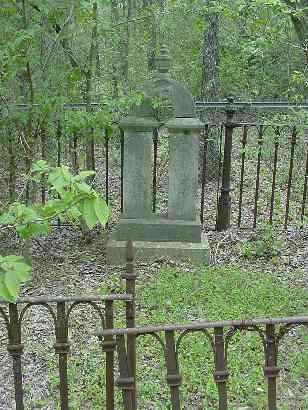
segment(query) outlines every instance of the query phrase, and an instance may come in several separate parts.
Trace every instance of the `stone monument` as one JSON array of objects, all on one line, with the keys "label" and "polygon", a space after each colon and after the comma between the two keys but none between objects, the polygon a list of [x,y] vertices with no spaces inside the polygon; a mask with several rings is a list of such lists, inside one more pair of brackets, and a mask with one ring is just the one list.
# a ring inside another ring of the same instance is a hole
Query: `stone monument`
[{"label": "stone monument", "polygon": [[[142,88],[144,99],[141,105],[134,108],[128,116],[120,121],[120,125],[124,132],[123,206],[123,211],[119,225],[113,233],[107,243],[107,262],[114,265],[125,263],[126,249],[126,241],[130,239],[134,242],[137,259],[157,259],[161,257],[167,257],[190,260],[199,263],[208,263],[210,259],[209,246],[206,237],[201,235],[201,228],[197,210],[199,139],[203,123],[195,117],[193,100],[191,94],[179,83],[169,78],[170,60],[167,49],[163,48],[160,55],[156,60],[157,71],[154,78],[146,82]],[[167,128],[169,137],[168,204],[168,215],[164,216],[152,213],[152,157],[153,135],[154,129],[162,126]],[[161,103],[158,110],[153,108],[153,101],[158,99]]]}]

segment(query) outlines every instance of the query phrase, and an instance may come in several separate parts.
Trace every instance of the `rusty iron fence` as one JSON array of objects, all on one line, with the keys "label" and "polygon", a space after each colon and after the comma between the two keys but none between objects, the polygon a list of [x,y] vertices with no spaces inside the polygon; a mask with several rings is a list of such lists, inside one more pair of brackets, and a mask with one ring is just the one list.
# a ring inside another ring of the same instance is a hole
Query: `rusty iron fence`
[{"label": "rusty iron fence", "polygon": [[[91,308],[99,317],[99,327],[106,329],[113,329],[115,317],[114,310],[114,303],[121,301],[125,303],[125,323],[128,328],[133,328],[135,324],[135,296],[136,276],[134,264],[134,251],[132,242],[128,240],[126,260],[127,258],[126,270],[121,276],[126,284],[126,294],[93,295],[74,297],[38,297],[18,299],[16,303],[8,303],[0,300],[0,313],[7,331],[7,350],[12,359],[12,369],[14,378],[15,400],[16,410],[24,410],[24,396],[22,362],[23,348],[22,326],[26,315],[30,312],[32,307],[39,306],[44,308],[50,316],[54,327],[55,341],[54,345],[55,353],[58,357],[59,387],[60,402],[61,410],[66,410],[70,408],[69,401],[68,358],[70,350],[69,331],[69,323],[72,315],[78,306],[85,305]],[[106,396],[105,410],[115,410],[115,356],[116,344],[113,338],[106,336],[100,342],[103,354],[105,354],[105,380],[103,384]],[[131,367],[130,372],[135,376],[136,362],[136,346],[134,337],[127,337],[127,348]]]},{"label": "rusty iron fence", "polygon": [[[136,327],[136,278],[133,243],[128,240],[127,247],[127,260],[126,269],[122,276],[126,283],[126,293],[103,296],[59,297],[39,297],[19,299],[16,304],[0,302],[0,313],[7,331],[7,349],[12,359],[12,372],[14,377],[15,399],[16,410],[24,410],[23,370],[22,365],[23,347],[22,322],[34,306],[42,306],[51,317],[54,327],[55,337],[54,349],[58,359],[60,410],[69,410],[70,403],[68,371],[70,346],[69,333],[69,323],[72,314],[79,305],[86,305],[96,312],[99,318],[99,330],[96,334],[105,359],[105,380],[102,384],[106,400],[100,405],[107,410],[116,410],[115,404],[116,385],[122,390],[123,410],[136,410],[138,406],[138,386],[137,339],[145,335],[151,335],[158,344],[165,359],[166,373],[166,380],[170,390],[170,399],[172,410],[180,410],[183,403],[181,403],[180,388],[182,381],[179,359],[179,353],[183,339],[191,333],[203,336],[211,348],[214,359],[214,379],[217,385],[220,410],[226,410],[228,406],[228,382],[229,378],[228,357],[228,348],[236,334],[245,331],[255,332],[260,338],[264,351],[264,373],[268,383],[268,410],[277,410],[277,380],[280,370],[277,363],[280,343],[285,335],[297,326],[308,326],[308,316],[285,317],[261,319],[221,321],[214,322],[200,321],[182,325]],[[114,329],[114,304],[117,300],[125,303],[126,329]],[[119,369],[119,378],[115,384],[116,363]]]},{"label": "rusty iron fence", "polygon": [[124,410],[137,410],[136,389],[135,377],[131,372],[128,352],[126,346],[126,337],[132,337],[139,338],[145,335],[151,335],[161,348],[161,353],[165,359],[166,381],[170,389],[170,401],[172,410],[181,410],[184,404],[181,400],[180,389],[182,381],[179,359],[179,353],[183,339],[190,333],[199,333],[209,344],[213,353],[214,369],[213,376],[217,386],[219,401],[219,410],[228,410],[228,382],[229,378],[228,357],[228,348],[235,334],[239,332],[250,331],[255,332],[260,337],[264,351],[264,375],[267,380],[268,410],[277,410],[277,380],[280,370],[277,364],[280,343],[285,335],[294,328],[301,325],[308,327],[308,316],[297,316],[266,319],[238,320],[210,322],[200,321],[193,323],[182,325],[154,326],[125,329],[104,330],[98,333],[98,338],[116,338],[117,352],[120,372],[120,376],[117,383],[122,392]]},{"label": "rusty iron fence", "polygon": [[[302,227],[307,220],[308,172],[308,126],[297,124],[279,124],[239,121],[237,116],[245,117],[247,109],[262,109],[269,113],[279,109],[289,113],[291,109],[307,110],[308,104],[296,104],[277,102],[256,102],[246,103],[230,100],[226,102],[196,102],[197,113],[204,118],[214,110],[221,110],[218,123],[206,123],[201,137],[200,174],[200,222],[206,229],[222,231],[231,226],[255,228],[262,222],[276,223],[285,229],[289,226]],[[124,151],[123,134],[121,130],[112,136],[107,130],[101,129],[101,140],[93,141],[90,167],[99,171],[95,182],[96,186],[118,214],[123,211],[123,169]],[[41,138],[37,158],[50,159],[58,166],[70,163],[78,173],[80,158],[86,154],[86,145],[78,134],[66,135],[63,125],[58,118],[55,128],[52,148],[48,147],[48,137]],[[160,180],[162,165],[161,156],[166,155],[166,140],[157,129],[153,132],[153,190],[152,211],[157,213],[161,211],[159,194],[166,188]],[[9,160],[7,164],[7,186],[11,186],[19,169],[16,160],[16,149],[8,149]],[[89,107],[84,104],[66,104],[64,110],[81,110]],[[41,189],[41,199],[43,203],[49,194],[44,186]],[[216,140],[216,152],[213,159],[212,150],[213,140]],[[100,110],[100,104],[91,104],[91,110]],[[11,199],[15,196],[14,190],[10,188]],[[208,177],[214,167],[216,175]],[[18,105],[16,109],[26,109],[26,106]]]},{"label": "rusty iron fence", "polygon": [[[76,307],[82,305],[86,305],[92,308],[98,315],[100,319],[100,324],[104,329],[113,328],[114,324],[114,302],[119,301],[124,301],[129,309],[133,299],[131,294],[111,295],[105,296],[59,297],[44,297],[26,298],[18,300],[16,304],[11,303],[8,305],[1,301],[0,310],[0,315],[4,320],[7,331],[8,339],[7,349],[12,359],[12,369],[14,378],[15,398],[16,410],[24,410],[24,396],[22,362],[23,350],[22,324],[25,316],[33,306],[39,306],[44,307],[51,318],[54,326],[55,336],[55,341],[54,345],[55,353],[58,357],[59,387],[61,410],[69,410],[69,404],[68,358],[70,350],[70,344],[68,334],[69,324],[69,320]],[[102,351],[106,357],[105,365],[106,377],[105,383],[106,399],[106,410],[114,409],[114,349],[115,345],[112,338],[106,337],[101,344]],[[129,327],[129,320],[127,324]]]}]

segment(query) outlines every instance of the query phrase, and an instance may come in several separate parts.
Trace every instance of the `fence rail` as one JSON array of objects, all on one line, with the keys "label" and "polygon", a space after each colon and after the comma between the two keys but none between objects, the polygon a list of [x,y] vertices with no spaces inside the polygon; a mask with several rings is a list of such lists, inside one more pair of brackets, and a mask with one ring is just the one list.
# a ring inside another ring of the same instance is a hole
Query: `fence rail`
[{"label": "fence rail", "polygon": [[132,397],[135,392],[136,385],[134,376],[130,373],[129,360],[126,349],[125,337],[132,336],[136,338],[146,335],[152,336],[162,349],[162,353],[165,359],[166,381],[170,389],[170,400],[173,410],[181,410],[183,403],[181,399],[180,390],[182,379],[180,368],[179,353],[182,342],[185,336],[191,333],[197,333],[204,337],[211,347],[215,369],[213,375],[218,390],[219,404],[219,410],[228,410],[228,391],[227,387],[230,375],[228,365],[228,348],[235,334],[239,332],[253,331],[260,337],[264,351],[264,375],[267,380],[268,388],[268,410],[277,410],[277,380],[280,370],[277,364],[279,345],[285,335],[296,327],[302,325],[308,327],[308,316],[296,316],[265,319],[240,320],[209,322],[199,322],[183,325],[153,326],[136,328],[105,330],[98,333],[98,337],[116,337],[120,374],[118,385],[122,390],[124,410],[136,410],[137,406]]},{"label": "fence rail", "polygon": [[[24,410],[24,396],[22,362],[23,352],[24,348],[22,334],[22,326],[25,316],[33,306],[40,306],[44,308],[52,319],[55,335],[55,341],[54,345],[55,353],[58,357],[59,387],[61,410],[69,410],[69,404],[68,357],[70,350],[70,343],[68,335],[69,321],[73,312],[77,306],[85,305],[93,309],[98,315],[100,319],[100,325],[104,328],[113,328],[114,324],[114,302],[119,301],[125,302],[128,307],[133,303],[133,296],[130,294],[112,294],[104,296],[92,295],[93,296],[70,297],[40,297],[19,299],[16,304],[12,303],[8,304],[2,301],[0,305],[0,317],[2,316],[7,330],[8,340],[7,349],[12,359],[12,369],[14,378],[15,398],[16,410]],[[106,395],[106,410],[114,410],[114,356],[115,344],[111,337],[106,337],[101,343],[102,352],[106,355],[105,369],[106,373],[105,387]],[[125,322],[130,325],[129,319]]]},{"label": "fence rail", "polygon": [[[24,397],[22,361],[23,353],[23,345],[22,324],[34,305],[43,307],[51,318],[55,335],[54,353],[58,356],[59,392],[61,410],[68,410],[70,406],[68,371],[70,344],[68,328],[71,316],[78,306],[86,305],[99,316],[100,330],[96,333],[105,361],[105,380],[102,384],[106,399],[101,405],[107,410],[115,410],[115,385],[116,363],[118,363],[119,371],[118,387],[122,390],[123,410],[136,410],[138,405],[138,386],[136,382],[138,374],[136,339],[149,334],[161,346],[167,374],[166,380],[169,387],[172,410],[180,410],[182,405],[180,391],[182,380],[180,368],[179,351],[184,338],[192,333],[205,337],[213,354],[214,371],[213,376],[217,385],[220,410],[228,410],[228,390],[229,372],[228,361],[228,350],[236,334],[247,331],[255,332],[260,338],[264,352],[264,372],[268,385],[268,410],[277,410],[277,380],[280,370],[277,364],[280,344],[286,334],[299,325],[308,327],[308,316],[302,316],[223,321],[198,321],[186,324],[158,326],[136,327],[136,277],[133,244],[130,240],[127,244],[127,261],[126,270],[122,277],[126,282],[126,293],[102,296],[94,295],[75,297],[28,297],[20,299],[14,304],[0,301],[0,313],[7,331],[8,344],[7,349],[12,359],[12,371],[14,378],[15,398],[16,410],[25,409]],[[125,313],[126,329],[114,329],[115,310],[114,304],[117,300],[125,303]]]},{"label": "fence rail", "polygon": [[[125,302],[125,322],[127,327],[135,327],[136,312],[135,307],[135,295],[136,277],[134,261],[135,256],[132,242],[128,240],[126,258],[127,260],[126,271],[121,275],[126,284],[126,293],[120,294],[98,295],[91,295],[60,297],[45,296],[18,298],[15,304],[0,300],[0,313],[7,331],[8,342],[7,347],[8,352],[12,358],[13,365],[12,367],[14,379],[15,398],[16,410],[24,410],[24,397],[22,363],[23,348],[22,331],[22,325],[26,315],[34,305],[45,308],[52,320],[55,337],[54,351],[58,358],[59,382],[59,390],[61,410],[69,410],[68,357],[70,351],[69,330],[69,321],[73,312],[78,306],[83,305],[90,307],[99,317],[100,327],[104,329],[114,329],[115,314],[114,309],[114,302]],[[105,410],[115,410],[115,360],[114,356],[116,347],[113,337],[108,336],[99,339],[102,351],[106,358],[105,365],[105,379],[104,388],[106,395]],[[130,372],[135,376],[136,368],[136,346],[134,337],[128,337],[127,342],[128,355],[130,363]]]},{"label": "fence rail", "polygon": [[[229,98],[224,101],[205,101],[195,100],[195,108],[219,108],[217,109],[227,108],[232,103],[234,107],[241,108],[249,108],[272,109],[308,109],[308,102],[297,103],[293,103],[286,101],[236,101],[235,102],[233,98]],[[66,103],[62,105],[62,109],[65,110],[85,108],[89,107],[94,108],[99,108],[105,105],[103,103],[95,102],[84,103],[82,102],[78,102],[74,103]],[[38,104],[34,104],[30,105],[25,103],[19,103],[8,106],[10,108],[24,110],[28,110],[31,106],[36,108],[41,106]],[[7,108],[4,104],[3,107]]]}]

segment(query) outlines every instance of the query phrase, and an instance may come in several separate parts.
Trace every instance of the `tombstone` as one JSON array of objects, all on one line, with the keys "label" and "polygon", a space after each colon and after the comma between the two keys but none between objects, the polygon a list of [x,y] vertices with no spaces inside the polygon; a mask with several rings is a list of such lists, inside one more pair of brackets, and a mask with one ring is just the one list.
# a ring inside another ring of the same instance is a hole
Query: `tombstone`
[{"label": "tombstone", "polygon": [[[125,262],[126,240],[133,240],[136,251],[136,258],[148,260],[169,257],[173,259],[185,259],[200,263],[209,263],[210,253],[208,242],[205,236],[201,234],[201,227],[197,207],[198,177],[199,145],[200,132],[204,124],[195,117],[193,100],[191,94],[179,83],[169,78],[170,61],[167,49],[163,48],[160,55],[156,60],[157,71],[154,78],[146,82],[142,88],[144,99],[141,105],[134,108],[127,117],[121,120],[120,125],[124,132],[123,206],[123,211],[118,227],[107,242],[107,259],[108,263],[117,265]],[[169,156],[168,185],[168,212],[166,216],[154,214],[152,210],[152,164],[153,130],[162,126],[168,129]],[[162,102],[157,110],[152,105],[158,99]]]}]

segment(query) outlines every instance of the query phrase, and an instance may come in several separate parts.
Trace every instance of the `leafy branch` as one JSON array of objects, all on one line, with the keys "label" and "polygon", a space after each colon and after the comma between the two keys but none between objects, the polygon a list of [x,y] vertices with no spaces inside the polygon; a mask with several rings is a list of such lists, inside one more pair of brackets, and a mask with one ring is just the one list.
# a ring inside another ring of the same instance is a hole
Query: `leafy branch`
[{"label": "leafy branch", "polygon": [[[50,167],[46,161],[40,160],[33,165],[29,178],[36,182],[41,182],[43,175],[51,193],[54,193],[58,198],[49,200],[44,204],[40,204],[26,205],[20,202],[15,202],[10,205],[7,211],[0,215],[0,232],[9,229],[14,229],[21,239],[27,239],[49,234],[52,228],[51,221],[59,217],[66,219],[70,222],[85,222],[90,230],[97,224],[105,225],[109,216],[109,210],[106,203],[93,188],[86,181],[89,177],[94,175],[94,171],[82,171],[77,175],[72,174],[67,166],[55,167]],[[22,257],[14,255],[4,256],[0,256],[0,297],[9,302],[15,302],[20,290],[21,284],[29,278],[31,267],[26,263]]]}]

